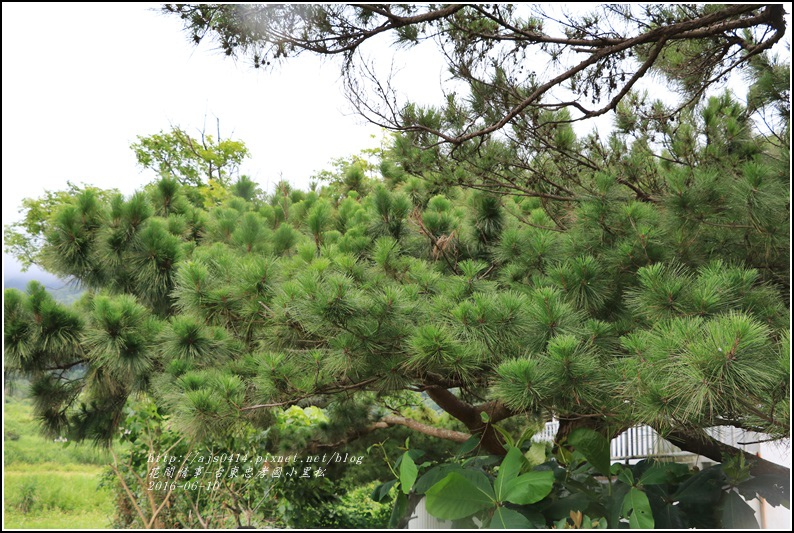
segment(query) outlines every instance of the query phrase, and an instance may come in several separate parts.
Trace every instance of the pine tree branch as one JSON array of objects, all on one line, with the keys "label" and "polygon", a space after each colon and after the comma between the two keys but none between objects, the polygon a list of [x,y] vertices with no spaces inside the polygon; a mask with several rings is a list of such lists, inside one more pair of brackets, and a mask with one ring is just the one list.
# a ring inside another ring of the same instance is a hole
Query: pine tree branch
[{"label": "pine tree branch", "polygon": [[241,412],[254,410],[267,408],[278,407],[291,406],[296,404],[302,400],[308,398],[308,396],[301,397],[281,402],[277,402],[265,404],[260,404],[238,408]]},{"label": "pine tree branch", "polygon": [[768,439],[763,439],[745,442],[737,442],[737,444],[744,446],[769,442],[774,442],[780,439],[778,438],[766,438]]},{"label": "pine tree branch", "polygon": [[480,420],[479,414],[473,406],[461,400],[453,393],[443,387],[437,386],[432,386],[425,389],[428,396],[440,407],[454,417],[468,426]]},{"label": "pine tree branch", "polygon": [[774,426],[775,426],[787,431],[790,431],[790,426],[778,420],[775,420],[773,416],[770,415],[763,412],[746,400],[740,401],[741,405],[745,408],[752,414]]},{"label": "pine tree branch", "polygon": [[638,199],[644,201],[651,203],[657,203],[660,201],[654,198],[644,191],[637,186],[622,178],[617,178],[615,181],[631,189],[636,194]]},{"label": "pine tree branch", "polygon": [[472,436],[469,434],[444,428],[428,425],[400,415],[387,415],[371,425],[353,430],[341,439],[332,443],[312,443],[309,447],[310,452],[323,448],[335,448],[367,435],[374,431],[398,425],[403,426],[423,434],[433,437],[460,443],[466,442]]},{"label": "pine tree branch", "polygon": [[473,434],[481,436],[480,446],[491,454],[504,455],[506,451],[500,436],[493,428],[491,420],[484,422],[481,415],[482,411],[468,403],[463,401],[447,389],[437,386],[427,388],[426,393],[438,406],[463,423]]},{"label": "pine tree branch", "polygon": [[[653,43],[658,44],[677,39],[703,38],[731,30],[750,27],[757,24],[772,23],[781,17],[776,11],[769,8],[765,9],[758,15],[748,18],[724,22],[728,18],[741,15],[757,8],[755,6],[735,5],[720,11],[695,19],[657,28],[634,37],[621,40],[612,45],[601,48],[597,42],[592,50],[586,50],[591,56],[561,74],[539,86],[521,102],[516,105],[499,120],[477,130],[457,136],[423,126],[413,126],[405,129],[413,129],[423,131],[436,136],[444,142],[455,144],[461,144],[471,139],[487,135],[503,128],[543,96],[552,88],[562,84],[590,66],[594,65],[606,57],[614,55],[640,45]],[[615,108],[620,99],[613,99],[608,105],[600,109],[588,112],[576,121],[605,114]],[[761,44],[770,46],[782,37],[784,32],[778,29],[775,36]],[[657,55],[662,48],[657,46]],[[652,63],[644,67],[649,69]]]},{"label": "pine tree branch", "polygon": [[87,359],[79,359],[72,362],[64,363],[40,369],[42,371],[68,370],[78,365],[87,363],[90,361]]},{"label": "pine tree branch", "polygon": [[360,382],[344,385],[340,385],[316,390],[309,394],[281,402],[277,402],[247,406],[238,408],[240,412],[276,407],[282,407],[295,405],[301,401],[310,398],[323,395],[330,395],[354,389],[363,390],[368,385],[380,380],[381,376],[375,376]]},{"label": "pine tree branch", "polygon": [[513,216],[522,223],[526,225],[540,229],[562,233],[565,231],[556,227],[551,227],[535,224],[529,221],[524,217],[514,212],[510,209],[506,207],[505,211]]},{"label": "pine tree branch", "polygon": [[412,419],[397,415],[387,415],[374,425],[380,427],[385,427],[377,424],[384,424],[388,426],[400,425],[421,433],[431,436],[460,443],[465,442],[471,438],[470,434],[444,428],[427,425]]},{"label": "pine tree branch", "polygon": [[496,423],[516,415],[517,413],[509,408],[500,401],[494,400],[476,406],[475,408],[478,413],[485,413],[488,415],[490,423]]},{"label": "pine tree branch", "polygon": [[447,255],[445,247],[439,243],[437,238],[426,228],[422,221],[421,215],[419,210],[415,209],[410,218],[417,224],[420,232],[429,238],[435,250],[438,250],[447,264],[454,273],[459,275],[460,271],[457,267],[457,262],[453,263]]},{"label": "pine tree branch", "polygon": [[770,475],[783,476],[787,478],[790,476],[790,469],[759,457],[753,454],[721,442],[701,432],[699,434],[679,429],[663,434],[666,440],[683,450],[698,454],[718,462],[723,462],[726,456],[734,456],[742,454],[750,468],[750,472],[753,476]]}]

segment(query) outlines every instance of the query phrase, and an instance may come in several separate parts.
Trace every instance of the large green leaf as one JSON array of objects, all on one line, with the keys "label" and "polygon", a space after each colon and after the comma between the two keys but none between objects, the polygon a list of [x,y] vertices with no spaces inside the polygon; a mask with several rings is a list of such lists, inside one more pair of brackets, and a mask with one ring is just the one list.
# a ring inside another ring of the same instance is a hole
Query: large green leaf
[{"label": "large green leaf", "polygon": [[542,471],[532,471],[521,475],[507,482],[504,488],[504,492],[501,501],[507,501],[519,505],[526,505],[538,502],[547,496],[551,491],[554,481],[553,471],[547,470]]},{"label": "large green leaf", "polygon": [[687,529],[686,518],[679,506],[665,504],[665,505],[653,513],[655,524],[659,529]]},{"label": "large green leaf", "polygon": [[531,466],[536,466],[541,464],[546,461],[546,444],[541,442],[533,442],[529,450],[524,454]]},{"label": "large green leaf", "polygon": [[506,484],[515,479],[518,475],[524,462],[524,458],[519,448],[511,447],[508,451],[499,468],[498,474],[494,486],[495,493],[497,501],[504,501],[504,491]]},{"label": "large green leaf", "polygon": [[635,486],[635,481],[633,473],[631,469],[627,467],[623,466],[617,469],[614,468],[615,465],[612,465],[612,473],[617,472],[617,478],[622,482],[630,486]]},{"label": "large green leaf", "polygon": [[433,516],[443,519],[454,520],[470,516],[484,509],[495,505],[495,495],[487,477],[481,472],[468,472],[466,477],[457,472],[453,472],[429,489],[426,493],[426,510]]},{"label": "large green leaf", "polygon": [[738,493],[731,491],[724,494],[718,507],[720,515],[721,525],[723,528],[744,530],[751,529],[759,529],[759,525],[756,519],[754,510]]},{"label": "large green leaf", "polygon": [[611,527],[620,528],[623,524],[621,521],[623,502],[631,487],[628,485],[620,483],[613,486],[612,494],[607,496],[604,502],[605,513],[604,515],[607,519]]},{"label": "large green leaf", "polygon": [[490,522],[489,529],[530,529],[534,528],[533,524],[524,516],[517,511],[500,506],[496,508],[496,510]]},{"label": "large green leaf", "polygon": [[379,485],[374,489],[370,497],[377,502],[382,502],[388,495],[392,487],[396,484],[398,480],[394,479]]},{"label": "large green leaf", "polygon": [[427,490],[440,481],[452,472],[463,470],[458,464],[442,464],[433,467],[428,470],[421,476],[418,479],[414,485],[414,491],[418,494],[424,494]]},{"label": "large green leaf", "polygon": [[407,512],[408,508],[408,497],[404,494],[398,493],[390,518],[388,526],[390,529],[394,529],[398,528],[400,522]]},{"label": "large green leaf", "polygon": [[639,489],[631,488],[623,500],[622,513],[628,519],[631,529],[653,529],[654,525],[654,520],[647,495]]},{"label": "large green leaf", "polygon": [[682,505],[689,506],[699,509],[714,507],[718,502],[722,493],[722,483],[725,478],[724,474],[719,466],[713,466],[702,471],[694,475],[681,485],[676,492],[671,498],[674,501],[680,501]]},{"label": "large green leaf", "polygon": [[462,444],[458,450],[456,455],[465,455],[474,450],[480,443],[481,437],[476,435],[471,437]]},{"label": "large green leaf", "polygon": [[652,462],[644,471],[640,476],[639,483],[643,485],[653,485],[669,483],[673,482],[676,478],[687,473],[688,469],[686,465],[678,463],[668,463]]},{"label": "large green leaf", "polygon": [[579,428],[570,433],[568,439],[568,443],[576,448],[598,472],[606,476],[610,475],[610,453],[609,442],[606,437],[588,428]]},{"label": "large green leaf", "polygon": [[763,497],[767,503],[774,507],[782,505],[788,508],[790,503],[790,480],[788,477],[773,475],[762,475],[750,479],[738,485],[737,488],[740,494],[747,499],[752,499],[756,497]]},{"label": "large green leaf", "polygon": [[676,505],[669,502],[669,495],[663,485],[651,485],[646,488],[646,494],[649,500],[654,518],[655,528],[662,529],[688,529],[688,524],[687,516],[683,513],[681,505]]},{"label": "large green leaf", "polygon": [[400,482],[403,493],[408,495],[418,475],[418,468],[408,452],[403,455],[400,467]]}]

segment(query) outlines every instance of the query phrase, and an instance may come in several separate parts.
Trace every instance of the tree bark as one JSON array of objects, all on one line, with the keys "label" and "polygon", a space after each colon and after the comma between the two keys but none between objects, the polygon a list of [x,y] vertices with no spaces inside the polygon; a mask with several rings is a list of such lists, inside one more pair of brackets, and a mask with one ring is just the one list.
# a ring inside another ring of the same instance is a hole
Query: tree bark
[{"label": "tree bark", "polygon": [[428,425],[409,418],[397,415],[387,415],[376,422],[368,426],[350,431],[344,438],[332,443],[326,443],[314,442],[308,447],[309,453],[316,453],[318,449],[327,448],[335,448],[364,436],[379,429],[384,429],[396,425],[400,425],[432,437],[448,440],[460,443],[466,442],[471,436],[470,434],[438,427]]},{"label": "tree bark", "polygon": [[[506,450],[500,436],[494,429],[492,424],[496,421],[490,415],[487,410],[489,408],[501,416],[500,420],[507,417],[503,408],[498,408],[499,404],[491,402],[476,407],[463,401],[447,389],[437,386],[431,386],[426,391],[429,397],[441,408],[460,421],[475,435],[480,435],[479,447],[492,454],[499,455],[506,455]],[[488,422],[483,421],[481,414],[484,412],[489,415]]]},{"label": "tree bark", "polygon": [[750,466],[750,472],[753,476],[770,475],[785,476],[787,479],[790,475],[790,469],[759,457],[755,455],[721,442],[705,434],[699,435],[680,430],[675,430],[664,436],[668,441],[683,450],[707,457],[718,462],[723,462],[725,455],[734,456],[740,454],[744,455],[746,461]]},{"label": "tree bark", "polygon": [[404,426],[427,435],[452,441],[462,443],[467,441],[472,436],[466,433],[427,425],[412,419],[395,415],[387,415],[378,422],[387,426],[400,425]]},{"label": "tree bark", "polygon": [[572,418],[559,417],[558,421],[559,423],[557,431],[554,438],[554,449],[555,452],[560,443],[564,443],[573,431],[580,428],[588,428],[600,433],[602,429],[595,418],[576,417]]}]

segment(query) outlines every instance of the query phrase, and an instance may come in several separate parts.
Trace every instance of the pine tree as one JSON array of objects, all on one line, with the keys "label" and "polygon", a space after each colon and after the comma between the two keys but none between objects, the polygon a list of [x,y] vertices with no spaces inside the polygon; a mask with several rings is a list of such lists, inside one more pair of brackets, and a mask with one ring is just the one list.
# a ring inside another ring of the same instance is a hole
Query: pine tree
[{"label": "pine tree", "polygon": [[[767,53],[785,41],[787,18],[784,4],[679,4],[605,4],[581,8],[523,4],[311,4],[165,4],[161,10],[169,17],[179,17],[192,43],[210,41],[232,58],[245,58],[256,68],[273,69],[303,53],[338,59],[346,95],[354,111],[372,123],[405,134],[403,147],[421,146],[405,169],[412,172],[450,160],[448,180],[469,186],[545,195],[557,199],[570,198],[571,192],[563,180],[548,179],[536,155],[545,155],[545,166],[569,172],[571,164],[593,166],[599,163],[577,152],[571,124],[614,112],[631,101],[644,82],[653,76],[651,88],[668,89],[670,106],[646,108],[648,116],[674,121],[694,102],[700,102],[734,71],[754,77],[751,107],[774,98],[785,116],[789,73],[785,64]],[[365,59],[390,54],[377,46],[386,39],[419,62],[433,47],[445,63],[443,96],[435,106],[420,105],[401,95],[399,82]],[[353,171],[347,178],[354,184],[358,175]]]},{"label": "pine tree", "polygon": [[[348,439],[379,427],[399,424],[429,435],[461,441],[474,434],[485,451],[504,454],[500,433],[493,428],[521,415],[540,423],[553,416],[561,420],[560,438],[583,424],[610,436],[635,424],[647,424],[681,447],[717,460],[736,451],[706,436],[702,428],[728,424],[782,438],[790,435],[788,268],[788,150],[750,132],[746,108],[728,96],[716,96],[674,126],[642,119],[603,142],[594,136],[573,139],[573,150],[603,162],[598,169],[548,166],[550,179],[564,179],[573,201],[518,194],[496,194],[418,178],[407,170],[403,180],[392,180],[393,168],[410,166],[399,137],[385,157],[386,178],[360,183],[370,192],[362,196],[342,180],[306,193],[282,184],[265,201],[231,195],[217,206],[189,200],[193,185],[180,184],[168,175],[128,198],[87,189],[71,192],[41,224],[40,264],[52,272],[75,279],[90,291],[74,308],[58,305],[35,283],[25,293],[6,291],[4,309],[6,368],[32,377],[37,413],[50,431],[80,439],[110,440],[128,399],[144,393],[155,400],[188,438],[202,439],[272,423],[271,409],[318,404],[341,416],[357,405],[358,419],[345,418],[341,431]],[[459,422],[460,432],[434,426],[387,410],[405,391],[422,392]],[[781,471],[772,464],[750,457],[755,473]]]},{"label": "pine tree", "polygon": [[[786,32],[782,6],[602,6],[600,14],[572,19],[564,37],[554,37],[540,15],[525,17],[514,6],[168,6],[182,16],[195,36],[217,35],[227,53],[250,52],[258,66],[299,53],[344,54],[349,93],[360,112],[397,131],[375,164],[356,158],[341,161],[328,184],[303,192],[282,181],[266,196],[244,175],[230,183],[247,151],[239,141],[192,138],[179,129],[139,139],[133,147],[140,164],[159,173],[160,179],[131,196],[79,186],[26,203],[27,219],[5,235],[15,253],[89,289],[74,307],[60,306],[36,283],[23,292],[5,291],[5,368],[31,377],[36,411],[48,432],[109,443],[131,401],[144,396],[190,442],[219,442],[269,427],[288,406],[322,406],[329,417],[310,446],[337,445],[392,426],[455,442],[475,441],[482,452],[505,454],[505,435],[558,418],[558,443],[583,426],[610,438],[628,427],[646,423],[676,446],[718,461],[740,454],[756,476],[789,471],[713,440],[703,428],[727,424],[781,438],[790,436],[789,214],[790,208],[790,66],[767,52]],[[433,108],[387,99],[387,108],[372,106],[357,82],[375,80],[373,71],[357,70],[355,50],[371,37],[390,30],[408,47],[437,32],[453,75],[466,88]],[[649,72],[660,74],[682,97],[672,104],[632,89]],[[714,83],[735,68],[748,74],[747,106],[728,93],[708,92]],[[610,111],[615,112],[615,132],[577,136],[570,123]],[[557,81],[521,69],[537,48],[562,66]],[[410,407],[420,392],[456,421],[443,427]],[[561,79],[577,97],[570,103],[550,98]],[[585,63],[564,63],[581,53]]]}]

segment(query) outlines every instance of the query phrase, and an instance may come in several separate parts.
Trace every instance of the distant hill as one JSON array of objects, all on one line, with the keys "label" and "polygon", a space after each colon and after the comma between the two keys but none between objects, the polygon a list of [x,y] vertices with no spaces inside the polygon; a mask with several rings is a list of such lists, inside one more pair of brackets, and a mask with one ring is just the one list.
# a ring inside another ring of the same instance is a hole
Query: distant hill
[{"label": "distant hill", "polygon": [[74,283],[62,280],[48,273],[36,268],[32,268],[26,272],[14,271],[10,272],[4,269],[3,288],[6,289],[13,288],[24,292],[27,288],[29,281],[37,281],[42,284],[57,302],[67,305],[74,303],[86,291]]},{"label": "distant hill", "polygon": [[31,280],[25,278],[18,277],[9,279],[5,278],[3,285],[5,290],[10,288],[17,289],[23,291],[25,290],[27,283]]}]

